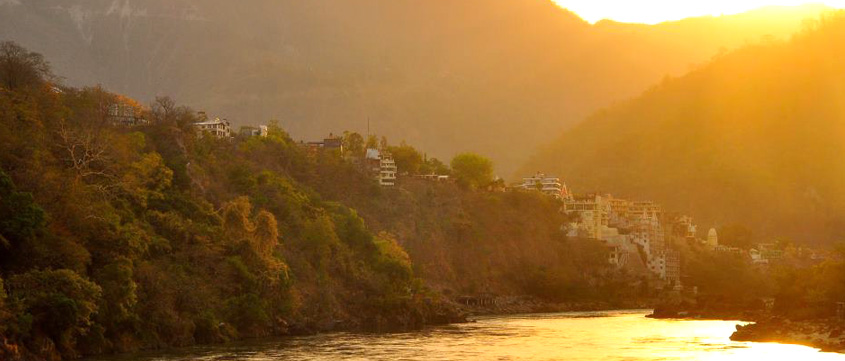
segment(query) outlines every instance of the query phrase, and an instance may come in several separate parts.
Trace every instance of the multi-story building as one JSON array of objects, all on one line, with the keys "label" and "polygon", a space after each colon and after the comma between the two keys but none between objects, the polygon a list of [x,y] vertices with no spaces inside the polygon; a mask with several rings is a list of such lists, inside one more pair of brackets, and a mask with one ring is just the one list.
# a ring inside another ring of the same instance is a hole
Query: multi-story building
[{"label": "multi-story building", "polygon": [[579,219],[572,225],[570,234],[588,238],[598,239],[602,239],[602,230],[608,227],[610,211],[610,205],[602,196],[591,194],[591,195],[571,197],[564,200],[564,213],[577,215]]},{"label": "multi-story building", "polygon": [[225,119],[215,118],[211,120],[204,120],[193,124],[197,130],[200,137],[205,134],[209,134],[215,137],[220,138],[227,138],[231,137],[231,127],[229,121]]},{"label": "multi-story building", "polygon": [[659,220],[663,214],[663,210],[661,206],[651,201],[633,201],[628,208],[628,213],[633,217],[653,219]]},{"label": "multi-story building", "polygon": [[394,160],[390,154],[376,149],[370,148],[366,150],[365,159],[365,164],[366,170],[375,175],[378,180],[380,185],[390,187],[395,185],[397,177],[398,169]]},{"label": "multi-story building", "polygon": [[381,156],[380,165],[379,180],[379,184],[383,186],[395,186],[397,172],[398,170],[395,161],[389,153],[383,152]]},{"label": "multi-story building", "polygon": [[681,274],[680,273],[680,263],[681,265],[680,256],[680,252],[670,249],[665,249],[666,268],[665,279],[670,282],[674,282],[676,285],[680,283]]},{"label": "multi-story building", "polygon": [[562,199],[569,197],[569,193],[565,184],[561,182],[560,178],[546,175],[539,172],[531,177],[524,177],[522,183],[517,186],[520,188],[530,190],[536,190],[555,197],[555,198]]}]

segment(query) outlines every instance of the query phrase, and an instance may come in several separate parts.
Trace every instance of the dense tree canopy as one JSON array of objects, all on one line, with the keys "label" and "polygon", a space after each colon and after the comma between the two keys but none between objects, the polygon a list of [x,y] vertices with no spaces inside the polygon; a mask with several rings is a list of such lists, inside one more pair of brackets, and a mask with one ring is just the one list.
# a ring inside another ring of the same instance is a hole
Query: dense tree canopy
[{"label": "dense tree canopy", "polygon": [[493,162],[482,156],[472,153],[463,153],[454,157],[451,162],[452,174],[457,182],[471,188],[476,188],[485,187],[493,181]]}]

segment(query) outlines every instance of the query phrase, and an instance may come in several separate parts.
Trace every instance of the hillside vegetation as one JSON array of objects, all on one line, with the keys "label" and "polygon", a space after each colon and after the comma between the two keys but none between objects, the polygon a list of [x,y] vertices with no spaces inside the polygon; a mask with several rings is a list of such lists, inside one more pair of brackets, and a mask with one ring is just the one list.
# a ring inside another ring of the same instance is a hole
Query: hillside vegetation
[{"label": "hillside vegetation", "polygon": [[841,12],[828,15],[787,41],[761,42],[724,55],[680,78],[666,80],[633,100],[599,111],[543,149],[524,167],[524,171],[540,169],[558,173],[576,191],[599,191],[651,199],[695,216],[704,229],[734,223],[745,224],[763,238],[779,237],[805,241],[841,240],[845,233],[845,167],[841,158],[845,151],[845,53],[841,45],[845,39],[845,17]]},{"label": "hillside vegetation", "polygon": [[[220,342],[273,335],[300,334],[334,330],[401,330],[462,319],[449,299],[469,294],[528,295],[555,301],[623,300],[631,290],[612,286],[618,277],[608,273],[602,247],[593,241],[565,240],[559,228],[564,221],[556,201],[531,193],[491,193],[471,182],[441,183],[403,178],[400,188],[384,189],[352,159],[330,150],[311,152],[274,124],[266,137],[222,139],[195,133],[196,112],[161,97],[144,114],[150,124],[129,127],[112,124],[110,106],[118,103],[139,106],[132,100],[97,87],[77,88],[58,85],[44,58],[7,41],[0,48],[0,360],[73,358],[85,355]],[[412,146],[393,146],[398,162],[449,171],[442,162],[423,158]],[[479,179],[491,180],[489,168]]]}]

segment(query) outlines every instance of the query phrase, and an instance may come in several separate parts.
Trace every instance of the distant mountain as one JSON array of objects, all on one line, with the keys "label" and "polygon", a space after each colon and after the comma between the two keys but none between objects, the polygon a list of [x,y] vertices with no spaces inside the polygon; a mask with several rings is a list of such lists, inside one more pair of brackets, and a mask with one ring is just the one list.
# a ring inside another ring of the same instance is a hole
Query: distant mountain
[{"label": "distant mountain", "polygon": [[368,118],[373,132],[417,144],[442,158],[469,149],[494,158],[502,175],[510,174],[536,147],[600,107],[635,95],[667,74],[678,75],[718,53],[764,36],[783,37],[799,28],[803,18],[817,14],[822,8],[772,9],[734,16],[697,18],[651,26],[603,21],[593,26],[547,0],[470,0],[448,1],[416,0],[250,0],[0,0],[0,39],[14,40],[31,49],[44,53],[71,86],[96,83],[146,102],[158,94],[175,96],[176,100],[227,118],[238,124],[258,124],[274,117],[296,137],[315,137],[347,129],[365,132]]},{"label": "distant mountain", "polygon": [[559,173],[575,191],[600,191],[638,198],[651,198],[675,209],[692,213],[704,228],[735,223],[752,227],[764,240],[782,237],[806,241],[829,241],[845,239],[845,116],[845,12],[820,21],[815,30],[805,30],[787,42],[775,41],[752,45],[719,57],[711,63],[680,78],[664,81],[637,98],[598,112],[581,124],[566,132],[538,154],[523,168],[524,172],[539,169]]}]

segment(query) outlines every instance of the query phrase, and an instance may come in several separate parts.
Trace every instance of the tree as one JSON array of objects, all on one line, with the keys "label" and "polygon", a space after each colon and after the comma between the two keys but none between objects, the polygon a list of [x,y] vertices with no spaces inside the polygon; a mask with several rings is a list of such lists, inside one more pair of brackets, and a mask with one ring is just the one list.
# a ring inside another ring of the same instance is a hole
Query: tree
[{"label": "tree", "polygon": [[247,238],[249,234],[253,232],[255,227],[249,217],[252,211],[252,206],[248,197],[243,196],[235,199],[225,204],[223,208],[223,225],[225,234],[233,241],[239,241]]},{"label": "tree", "polygon": [[100,322],[112,329],[116,327],[122,322],[130,319],[133,315],[133,309],[137,302],[137,286],[133,279],[133,264],[130,259],[123,257],[118,257],[115,262],[109,264],[99,271],[96,278],[103,291],[103,295],[99,313]]},{"label": "tree", "polygon": [[140,160],[131,164],[128,171],[124,175],[122,179],[122,184],[124,189],[128,196],[136,202],[140,207],[146,207],[149,200],[160,199],[164,198],[163,193],[172,184],[173,172],[165,166],[161,156],[157,153],[153,152],[142,155]]},{"label": "tree", "polygon": [[263,256],[270,256],[275,248],[278,244],[279,238],[278,225],[275,216],[271,213],[265,210],[261,210],[256,217],[254,238],[256,251]]},{"label": "tree", "polygon": [[158,96],[155,99],[151,106],[151,113],[153,118],[153,122],[159,124],[171,124],[176,122],[176,105],[172,98]]},{"label": "tree", "polygon": [[493,181],[493,162],[482,156],[472,153],[463,153],[454,157],[451,162],[452,173],[455,179],[460,184],[472,188],[478,188],[486,186]]},{"label": "tree", "polygon": [[378,138],[374,135],[369,135],[366,141],[366,145],[365,145],[367,149],[375,149],[379,147],[379,143]]},{"label": "tree", "polygon": [[[34,200],[32,194],[24,192],[17,191],[15,185],[10,177],[0,170],[0,251],[5,247],[14,247],[27,240],[35,236],[36,232],[42,229],[46,224],[46,215],[44,211]],[[0,257],[2,259],[6,257]]]},{"label": "tree", "polygon": [[448,166],[438,159],[436,158],[427,158],[420,166],[420,174],[428,174],[447,175],[451,173],[451,171]]},{"label": "tree", "polygon": [[31,52],[14,42],[8,41],[0,43],[0,86],[12,91],[25,87],[35,86],[53,78],[49,64],[40,53]]},{"label": "tree", "polygon": [[353,132],[345,131],[343,137],[343,146],[346,151],[356,156],[362,156],[364,153],[364,138],[358,132]]},{"label": "tree", "polygon": [[21,304],[26,313],[32,316],[32,328],[34,332],[42,332],[48,336],[57,344],[64,355],[72,357],[77,356],[75,349],[76,338],[87,333],[93,322],[92,317],[98,310],[98,305],[102,292],[101,287],[70,270],[46,270],[44,271],[35,271],[13,276],[9,279],[10,298]]},{"label": "tree", "polygon": [[403,141],[400,146],[394,146],[388,147],[388,150],[392,155],[398,169],[402,172],[406,172],[410,174],[418,174],[423,163],[422,155],[413,147]]}]

